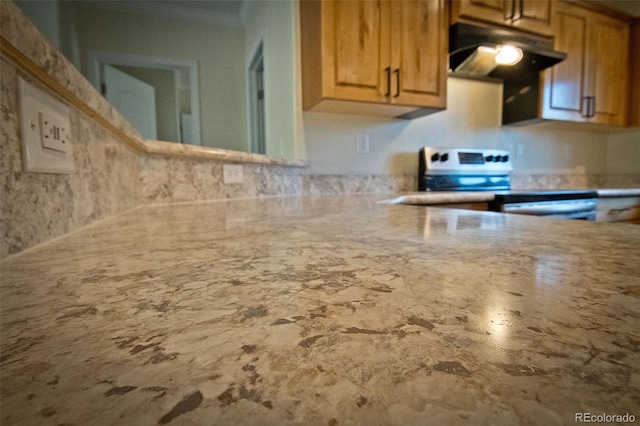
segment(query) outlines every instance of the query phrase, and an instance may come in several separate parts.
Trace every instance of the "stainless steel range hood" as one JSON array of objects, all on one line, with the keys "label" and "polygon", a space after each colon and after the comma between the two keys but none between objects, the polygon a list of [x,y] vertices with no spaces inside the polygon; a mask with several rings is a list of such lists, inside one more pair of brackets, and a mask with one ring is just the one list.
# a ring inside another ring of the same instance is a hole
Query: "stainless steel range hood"
[{"label": "stainless steel range hood", "polygon": [[[508,30],[457,23],[450,27],[449,56],[451,75],[468,78],[481,79],[498,79],[504,82],[503,124],[514,124],[538,118],[539,88],[539,72],[560,62],[566,58],[566,53],[554,51],[551,39],[537,38]],[[503,46],[512,46],[521,52],[521,59],[513,65],[499,65],[494,58]]]}]

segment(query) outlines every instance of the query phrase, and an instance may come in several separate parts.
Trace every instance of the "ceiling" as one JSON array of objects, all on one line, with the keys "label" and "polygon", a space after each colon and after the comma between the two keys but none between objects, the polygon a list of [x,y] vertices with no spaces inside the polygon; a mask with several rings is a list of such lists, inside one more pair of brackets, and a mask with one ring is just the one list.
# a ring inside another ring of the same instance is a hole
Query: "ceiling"
[{"label": "ceiling", "polygon": [[591,2],[600,4],[608,7],[613,8],[626,13],[632,16],[636,17],[640,16],[640,0],[590,0]]},{"label": "ceiling", "polygon": [[241,11],[243,4],[246,0],[147,0],[143,3],[159,4],[157,5],[167,4],[171,4],[195,10],[212,11],[234,14],[238,15]]},{"label": "ceiling", "polygon": [[251,2],[256,0],[115,0],[111,1],[97,0],[75,0],[80,7],[96,8],[120,11],[174,19],[180,19],[225,26],[240,27],[244,21]]},{"label": "ceiling", "polygon": [[[77,0],[80,5],[90,7],[139,13],[160,17],[175,18],[227,26],[242,26],[251,2],[260,0],[115,0],[111,1],[97,0]],[[588,0],[594,3],[613,8],[635,17],[640,17],[640,0]]]}]

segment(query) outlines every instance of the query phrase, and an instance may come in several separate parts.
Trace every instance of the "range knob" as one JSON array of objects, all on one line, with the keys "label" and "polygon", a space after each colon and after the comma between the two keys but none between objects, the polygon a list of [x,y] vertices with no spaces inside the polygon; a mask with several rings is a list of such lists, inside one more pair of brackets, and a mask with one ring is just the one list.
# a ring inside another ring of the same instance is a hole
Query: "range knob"
[{"label": "range knob", "polygon": [[446,153],[441,156],[441,160],[442,162],[446,162],[447,161],[449,157],[447,153]]},{"label": "range knob", "polygon": [[440,157],[439,153],[434,153],[431,157],[431,161],[434,162],[438,161],[440,158]]},{"label": "range knob", "polygon": [[509,158],[509,156],[507,155],[505,155],[501,157],[501,162],[508,162]]},{"label": "range knob", "polygon": [[494,161],[494,157],[493,155],[489,155],[485,157],[485,160],[488,162],[492,162]]}]

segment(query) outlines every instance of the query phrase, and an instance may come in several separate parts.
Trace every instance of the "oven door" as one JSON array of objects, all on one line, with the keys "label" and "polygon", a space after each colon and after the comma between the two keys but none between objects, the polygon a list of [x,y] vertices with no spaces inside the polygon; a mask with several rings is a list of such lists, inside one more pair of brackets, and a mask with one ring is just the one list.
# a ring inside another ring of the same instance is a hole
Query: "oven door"
[{"label": "oven door", "polygon": [[550,217],[588,220],[592,221],[596,219],[597,199],[581,199],[577,200],[564,200],[531,202],[511,203],[499,204],[498,211],[509,213]]}]

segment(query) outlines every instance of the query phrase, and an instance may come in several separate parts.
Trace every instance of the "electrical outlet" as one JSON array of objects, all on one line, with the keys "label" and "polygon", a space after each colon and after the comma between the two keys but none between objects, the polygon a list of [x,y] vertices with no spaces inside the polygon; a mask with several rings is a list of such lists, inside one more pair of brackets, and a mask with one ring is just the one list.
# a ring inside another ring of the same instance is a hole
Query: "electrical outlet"
[{"label": "electrical outlet", "polygon": [[224,184],[238,184],[243,183],[243,166],[241,165],[223,164],[223,180]]},{"label": "electrical outlet", "polygon": [[18,83],[20,107],[20,125],[22,144],[23,168],[25,172],[60,173],[67,174],[74,171],[71,133],[69,115],[69,107],[21,78],[19,78]]},{"label": "electrical outlet", "polygon": [[39,112],[40,132],[42,147],[55,150],[65,153],[70,145],[70,133],[68,128],[68,124],[55,115],[51,115],[46,112]]}]

